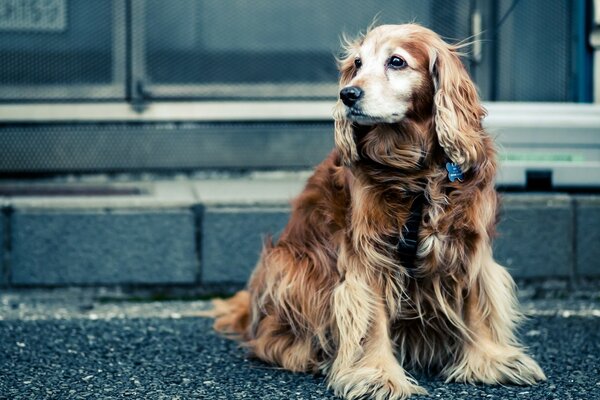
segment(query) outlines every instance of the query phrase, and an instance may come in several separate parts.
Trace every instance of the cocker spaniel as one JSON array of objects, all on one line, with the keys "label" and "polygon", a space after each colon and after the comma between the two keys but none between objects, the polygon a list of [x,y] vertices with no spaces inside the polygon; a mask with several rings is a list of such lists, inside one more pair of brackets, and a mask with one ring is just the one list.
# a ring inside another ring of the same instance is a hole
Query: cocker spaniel
[{"label": "cocker spaniel", "polygon": [[335,149],[316,169],[300,196],[294,200],[290,221],[276,244],[267,243],[247,288],[231,299],[215,303],[216,330],[236,334],[253,356],[289,370],[325,373],[330,389],[343,398],[399,399],[426,392],[405,372],[406,368],[438,373],[450,382],[531,384],[546,378],[537,363],[525,353],[514,332],[520,318],[513,279],[492,257],[491,241],[494,235],[498,202],[494,184],[496,157],[493,142],[481,126],[485,113],[475,88],[459,58],[459,46],[447,44],[435,32],[415,24],[377,26],[357,41],[348,44],[340,64],[340,99],[335,110]]}]

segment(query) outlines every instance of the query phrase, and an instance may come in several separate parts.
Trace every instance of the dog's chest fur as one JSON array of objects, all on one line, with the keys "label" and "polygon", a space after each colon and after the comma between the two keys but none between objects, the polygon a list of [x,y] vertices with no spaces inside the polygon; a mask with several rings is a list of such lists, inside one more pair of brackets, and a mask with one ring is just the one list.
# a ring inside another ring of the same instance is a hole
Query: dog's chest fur
[{"label": "dog's chest fur", "polygon": [[[455,189],[455,185],[446,182],[447,178],[441,170],[436,173],[429,172],[430,181],[422,181],[418,176],[401,185],[376,186],[359,175],[352,185],[352,230],[357,251],[373,251],[378,253],[376,257],[362,254],[361,259],[376,258],[379,263],[371,265],[379,275],[378,281],[382,282],[391,320],[402,324],[406,330],[433,331],[428,337],[435,341],[436,332],[444,332],[451,336],[454,329],[448,314],[461,309],[464,293],[455,293],[456,279],[466,279],[468,275],[463,260],[470,248],[460,248],[460,244],[470,240],[466,237],[465,228],[454,222],[457,218],[451,199],[447,194]],[[398,251],[399,240],[407,235],[406,228],[412,216],[419,218],[419,224],[409,228],[418,230],[418,243],[414,260]],[[369,218],[356,218],[355,213]],[[368,260],[365,267],[369,269]]]}]

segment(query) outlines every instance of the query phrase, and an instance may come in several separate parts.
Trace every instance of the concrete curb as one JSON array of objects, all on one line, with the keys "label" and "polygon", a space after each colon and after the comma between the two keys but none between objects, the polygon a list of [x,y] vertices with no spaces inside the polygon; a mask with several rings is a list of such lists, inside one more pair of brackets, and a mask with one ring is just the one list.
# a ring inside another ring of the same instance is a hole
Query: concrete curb
[{"label": "concrete curb", "polygon": [[[307,175],[303,173],[233,179],[185,180],[126,184],[143,188],[140,195],[130,196],[17,197],[1,199],[4,211],[0,216],[0,235],[1,251],[0,285],[5,288],[116,285],[185,285],[209,288],[229,284],[244,284],[258,259],[263,239],[269,235],[277,236],[289,218],[289,201],[302,190]],[[496,258],[517,278],[556,278],[581,279],[600,276],[600,195],[592,195],[504,193],[499,235],[494,245]]]}]

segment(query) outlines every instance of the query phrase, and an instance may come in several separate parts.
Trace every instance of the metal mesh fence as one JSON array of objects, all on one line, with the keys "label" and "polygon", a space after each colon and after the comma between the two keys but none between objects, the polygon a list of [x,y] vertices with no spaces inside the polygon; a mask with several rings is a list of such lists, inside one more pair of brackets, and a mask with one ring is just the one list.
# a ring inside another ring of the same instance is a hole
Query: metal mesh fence
[{"label": "metal mesh fence", "polygon": [[61,174],[70,172],[173,171],[189,171],[200,168],[224,168],[237,170],[283,168],[308,168],[319,163],[333,147],[332,123],[275,123],[191,123],[179,124],[165,123],[159,124],[129,123],[33,125],[3,127],[0,132],[0,176],[36,175],[42,173]]},{"label": "metal mesh fence", "polygon": [[152,24],[152,29],[146,29],[143,42],[145,49],[144,67],[146,87],[153,96],[179,96],[273,97],[312,98],[335,96],[337,75],[334,57],[340,46],[340,32],[355,34],[372,23],[376,14],[380,23],[397,23],[401,21],[417,21],[453,37],[465,37],[468,33],[469,2],[413,1],[399,1],[389,0],[373,2],[334,0],[319,2],[312,0],[299,0],[292,2],[262,2],[258,8],[254,2],[235,0],[225,3],[217,0],[192,1],[186,0],[167,4],[159,0],[145,2],[145,26]]},{"label": "metal mesh fence", "polygon": [[2,0],[0,4],[0,100],[29,100],[62,98],[75,99],[122,99],[125,95],[126,57],[125,50],[125,16],[123,2],[102,0],[90,2],[74,0]]},{"label": "metal mesh fence", "polygon": [[[332,0],[321,2],[310,0],[254,2],[238,0],[98,0],[91,2],[75,0],[0,0],[0,100],[70,99],[128,99],[142,96],[145,100],[193,98],[335,98],[337,73],[334,58],[339,49],[341,33],[355,34],[373,22],[375,16],[380,23],[397,23],[415,21],[431,28],[450,40],[462,40],[472,35],[472,12],[481,6],[492,10],[482,26],[484,61],[467,63],[479,84],[493,87],[482,91],[487,100],[524,101],[573,101],[571,55],[572,29],[571,2],[567,0],[530,1],[508,0],[485,1],[405,0],[356,1]],[[485,83],[479,70],[491,70],[493,76]]]},{"label": "metal mesh fence", "polygon": [[[574,37],[573,2],[566,0],[327,0],[263,1],[229,0],[0,0],[0,105],[27,102],[85,102],[108,101],[136,105],[167,100],[266,100],[325,99],[333,101],[337,96],[337,71],[335,62],[342,32],[354,36],[373,22],[394,24],[414,21],[431,28],[451,42],[468,38],[474,34],[473,17],[478,11],[482,12],[482,58],[469,56],[464,60],[486,101],[576,101],[577,75],[573,43],[583,38]],[[331,127],[326,124],[317,128],[289,122],[283,125],[222,127],[219,123],[183,128],[180,122],[155,127],[130,124],[98,124],[92,118],[84,123],[63,124],[25,123],[0,125],[0,172],[90,171],[193,168],[311,166],[331,145]],[[312,145],[303,145],[303,130],[312,132]],[[265,157],[261,148],[267,136],[273,148]],[[276,146],[285,144],[292,146],[285,149]]]},{"label": "metal mesh fence", "polygon": [[497,66],[496,95],[494,100],[507,101],[568,101],[574,98],[569,88],[573,84],[571,77],[571,21],[571,4],[570,0],[536,1],[527,1],[501,0],[498,5],[498,15],[502,16],[509,13],[498,30],[497,40],[493,43],[497,46]]}]

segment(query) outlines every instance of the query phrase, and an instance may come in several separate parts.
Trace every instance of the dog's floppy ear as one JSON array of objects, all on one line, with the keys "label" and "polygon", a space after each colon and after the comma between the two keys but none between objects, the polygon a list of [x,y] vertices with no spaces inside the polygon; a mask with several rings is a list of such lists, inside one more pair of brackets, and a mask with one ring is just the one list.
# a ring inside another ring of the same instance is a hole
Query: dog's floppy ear
[{"label": "dog's floppy ear", "polygon": [[[340,154],[344,164],[349,165],[358,160],[358,152],[355,141],[354,134],[354,129],[351,122],[346,118],[345,107],[339,97],[334,110],[335,140],[335,144]],[[339,90],[345,87],[349,84],[356,72],[354,63],[356,43],[351,43],[348,39],[344,38],[346,44],[344,49],[345,51],[344,57],[338,60],[338,65],[340,73],[339,86]]]},{"label": "dog's floppy ear", "polygon": [[460,61],[456,47],[445,44],[431,49],[429,56],[430,60],[429,67],[435,88],[434,101],[434,116],[435,130],[440,144],[449,159],[460,166],[462,170],[466,171],[480,162],[485,155],[485,151],[482,137],[483,131],[481,122],[486,113],[480,102],[477,91],[466,70]]}]

